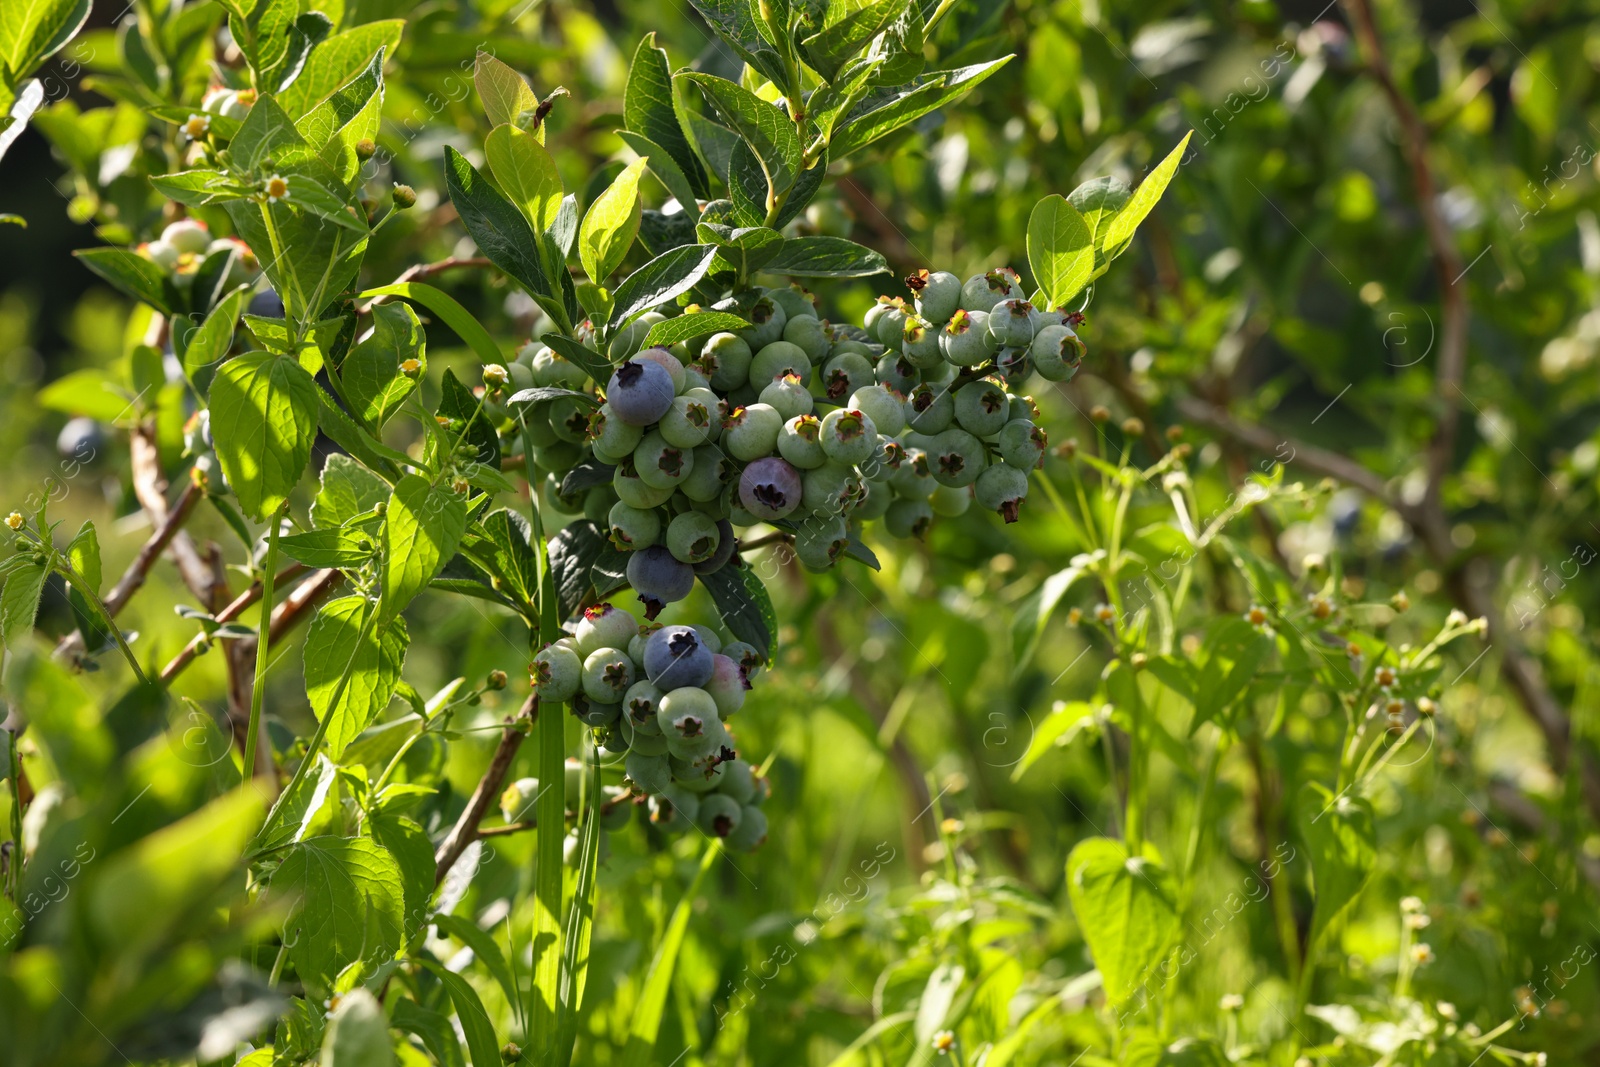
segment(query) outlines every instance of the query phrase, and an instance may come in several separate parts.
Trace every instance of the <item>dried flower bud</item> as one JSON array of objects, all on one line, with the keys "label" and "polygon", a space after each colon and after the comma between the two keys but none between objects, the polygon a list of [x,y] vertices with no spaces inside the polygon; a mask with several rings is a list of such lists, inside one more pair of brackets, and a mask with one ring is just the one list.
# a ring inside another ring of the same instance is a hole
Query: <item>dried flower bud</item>
[{"label": "dried flower bud", "polygon": [[415,205],[417,201],[417,195],[414,189],[408,185],[395,183],[392,194],[394,206],[400,210],[405,210]]},{"label": "dried flower bud", "polygon": [[371,159],[376,152],[376,144],[369,138],[365,138],[358,141],[354,147],[355,154],[359,160],[364,161]]}]

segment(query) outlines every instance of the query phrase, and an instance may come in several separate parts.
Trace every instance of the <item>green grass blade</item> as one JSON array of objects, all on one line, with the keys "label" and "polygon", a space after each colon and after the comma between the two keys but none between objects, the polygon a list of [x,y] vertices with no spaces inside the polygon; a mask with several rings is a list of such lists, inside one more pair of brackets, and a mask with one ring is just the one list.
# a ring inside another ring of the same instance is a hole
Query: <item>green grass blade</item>
[{"label": "green grass blade", "polygon": [[721,840],[714,840],[708,843],[698,871],[676,907],[650,965],[640,1000],[635,1009],[633,1024],[622,1058],[622,1067],[647,1067],[656,1043],[678,955],[686,930],[693,903],[705,875],[721,852]]}]

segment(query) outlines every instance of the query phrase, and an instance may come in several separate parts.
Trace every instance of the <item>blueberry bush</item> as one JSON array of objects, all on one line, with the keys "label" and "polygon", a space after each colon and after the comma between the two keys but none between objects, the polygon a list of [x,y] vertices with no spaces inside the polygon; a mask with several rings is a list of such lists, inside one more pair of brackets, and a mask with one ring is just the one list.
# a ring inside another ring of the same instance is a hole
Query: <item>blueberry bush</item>
[{"label": "blueberry bush", "polygon": [[141,0],[104,12],[87,0],[16,0],[0,12],[0,237],[20,250],[0,296],[6,553],[1,560],[0,1028],[8,1063],[381,1064],[744,1064],[1465,1065],[1587,1062],[1599,1045],[1600,778],[1591,607],[1596,433],[1594,42],[1580,5],[1446,15],[1397,3],[1089,5],[1045,0],[526,0],[410,6],[391,0]]}]

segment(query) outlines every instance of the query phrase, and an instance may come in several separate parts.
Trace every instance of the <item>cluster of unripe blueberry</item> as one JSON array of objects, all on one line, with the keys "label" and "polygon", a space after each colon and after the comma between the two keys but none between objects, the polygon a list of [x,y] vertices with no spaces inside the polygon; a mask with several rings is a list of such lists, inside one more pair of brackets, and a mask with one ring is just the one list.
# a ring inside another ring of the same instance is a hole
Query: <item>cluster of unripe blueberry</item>
[{"label": "cluster of unripe blueberry", "polygon": [[[1031,400],[1010,391],[1034,373],[1051,382],[1071,378],[1084,352],[1072,314],[1039,311],[1023,298],[1016,272],[1001,267],[963,282],[949,273],[922,271],[907,280],[913,299],[881,297],[857,328],[822,321],[810,294],[797,286],[755,292],[746,312],[750,327],[664,347],[640,348],[663,314],[649,312],[612,337],[607,354],[616,368],[597,398],[565,396],[531,411],[526,427],[531,467],[545,471],[547,492],[560,506],[593,519],[629,557],[628,578],[653,618],[662,606],[688,595],[696,575],[725,566],[736,550],[735,528],[769,523],[790,533],[799,562],[816,571],[830,568],[844,556],[867,522],[880,519],[893,537],[921,537],[936,515],[960,515],[975,503],[1014,522],[1048,443]],[[535,386],[586,389],[585,372],[536,341],[523,347],[512,366],[486,369],[492,413],[503,410],[494,398]],[[609,483],[590,478],[581,494],[561,494],[562,474],[591,459],[613,467]]]},{"label": "cluster of unripe blueberry", "polygon": [[[607,603],[585,610],[569,634],[538,652],[530,668],[534,689],[542,702],[569,704],[576,717],[593,730],[602,750],[622,758],[626,776],[655,826],[671,831],[695,825],[736,849],[753,850],[765,840],[767,824],[759,805],[767,798],[767,785],[737,753],[726,720],[739,710],[763,661],[758,650],[737,640],[724,643],[716,631],[700,626],[644,624],[626,611]],[[627,814],[614,815],[620,804],[612,804],[606,829],[624,824]]]},{"label": "cluster of unripe blueberry", "polygon": [[253,282],[261,275],[260,263],[245,242],[235,237],[213,238],[206,224],[196,219],[183,219],[167,225],[158,239],[138,245],[137,252],[167,272],[181,291],[188,288],[206,260],[213,256],[237,252],[236,257],[229,266],[223,288],[230,289]]}]

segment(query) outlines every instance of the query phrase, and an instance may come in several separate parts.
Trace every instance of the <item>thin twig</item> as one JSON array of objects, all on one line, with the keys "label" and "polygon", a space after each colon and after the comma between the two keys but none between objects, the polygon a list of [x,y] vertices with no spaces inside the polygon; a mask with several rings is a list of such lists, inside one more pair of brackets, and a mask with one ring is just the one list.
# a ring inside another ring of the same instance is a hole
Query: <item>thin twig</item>
[{"label": "thin twig", "polygon": [[[336,584],[340,577],[338,571],[325,570],[315,572],[312,577],[295,589],[274,611],[271,630],[271,640],[275,641],[299,620],[306,609]],[[160,677],[163,684],[168,684],[191,663],[209,642],[203,633],[195,637],[162,669]],[[235,620],[259,600],[263,591],[258,581],[213,616],[219,624]],[[298,562],[279,571],[275,583],[279,588],[308,569]]]},{"label": "thin twig", "polygon": [[738,551],[742,553],[777,543],[793,543],[794,535],[786,531],[778,530],[771,533],[763,535],[747,541],[741,541],[738,545]]},{"label": "thin twig", "polygon": [[500,741],[487,769],[455,824],[436,850],[436,884],[441,882],[466,849],[479,835],[479,825],[500,792],[502,784],[526,735],[523,724],[536,721],[539,708],[539,698],[531,692],[513,719],[506,724]]}]

